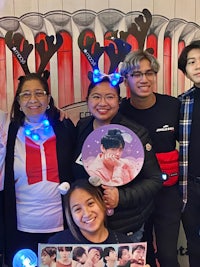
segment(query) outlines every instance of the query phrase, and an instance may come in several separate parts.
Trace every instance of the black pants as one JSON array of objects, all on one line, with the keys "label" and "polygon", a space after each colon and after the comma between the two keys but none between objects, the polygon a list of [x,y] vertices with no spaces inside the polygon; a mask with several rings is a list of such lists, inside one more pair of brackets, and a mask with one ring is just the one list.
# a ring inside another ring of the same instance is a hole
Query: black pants
[{"label": "black pants", "polygon": [[[145,225],[144,239],[143,240],[148,242],[147,255],[147,263],[149,263],[151,267],[156,267],[156,258],[157,258],[161,267],[179,267],[178,259],[177,254],[177,246],[181,216],[182,200],[179,193],[178,186],[174,185],[169,187],[163,187],[156,197],[155,202],[155,210]],[[153,244],[153,229],[154,227],[156,242],[157,250],[156,257],[155,256]]]},{"label": "black pants", "polygon": [[189,258],[190,267],[195,267],[200,266],[200,181],[193,179],[192,179],[188,181],[188,201],[187,203],[184,211],[182,217],[183,226],[185,231],[187,242]]}]

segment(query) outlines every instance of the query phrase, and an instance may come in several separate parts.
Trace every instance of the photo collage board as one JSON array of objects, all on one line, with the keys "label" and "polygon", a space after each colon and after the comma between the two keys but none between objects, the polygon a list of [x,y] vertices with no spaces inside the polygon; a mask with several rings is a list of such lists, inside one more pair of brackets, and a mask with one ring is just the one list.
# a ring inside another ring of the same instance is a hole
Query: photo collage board
[{"label": "photo collage board", "polygon": [[140,242],[138,243],[109,244],[44,244],[38,244],[38,267],[54,266],[57,267],[61,266],[76,267],[103,267],[107,266],[118,267],[141,267],[146,265],[147,242]]}]

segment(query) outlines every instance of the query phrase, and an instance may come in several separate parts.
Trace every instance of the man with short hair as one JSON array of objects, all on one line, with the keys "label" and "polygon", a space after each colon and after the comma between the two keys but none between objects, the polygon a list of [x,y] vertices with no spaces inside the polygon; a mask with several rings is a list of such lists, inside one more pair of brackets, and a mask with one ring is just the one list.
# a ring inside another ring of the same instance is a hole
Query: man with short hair
[{"label": "man with short hair", "polygon": [[85,249],[86,248],[84,248],[80,246],[77,246],[79,247],[75,247],[73,250],[72,257],[73,260],[77,262],[81,265],[85,264],[85,263],[87,260],[87,253]]},{"label": "man with short hair", "polygon": [[116,251],[115,251],[114,247],[108,246],[110,247],[105,247],[103,253],[103,260],[105,264],[104,267],[114,267],[116,263],[117,257]]},{"label": "man with short hair", "polygon": [[72,265],[72,260],[70,256],[71,255],[72,247],[64,246],[59,246],[58,248],[59,256],[56,262],[56,267],[71,267]]},{"label": "man with short hair", "polygon": [[139,267],[144,266],[145,258],[145,246],[144,246],[140,244],[136,245],[132,247],[132,252],[131,267]]},{"label": "man with short hair", "polygon": [[182,204],[178,188],[178,152],[176,149],[176,142],[178,139],[178,131],[180,103],[176,98],[171,96],[155,93],[156,89],[156,84],[157,74],[159,70],[159,64],[156,58],[151,54],[146,51],[137,50],[129,53],[126,57],[121,67],[120,72],[124,78],[124,82],[127,88],[130,92],[130,98],[124,98],[121,103],[120,108],[120,112],[127,117],[127,119],[135,121],[146,128],[149,132],[153,144],[153,148],[155,152],[162,171],[168,179],[163,183],[163,187],[155,198],[155,209],[150,219],[145,225],[145,231],[143,240],[148,242],[147,257],[147,261],[152,267],[156,267],[155,255],[153,245],[153,227],[155,230],[158,259],[161,267],[179,267],[177,256],[177,244],[178,238]]},{"label": "man with short hair", "polygon": [[199,266],[200,260],[200,168],[199,159],[200,143],[199,139],[200,125],[200,41],[194,41],[183,49],[178,60],[178,67],[186,76],[189,79],[193,82],[193,86],[178,97],[181,102],[180,121],[180,135],[179,139],[180,145],[180,182],[181,190],[183,195],[184,209],[182,217],[183,226],[185,231],[187,242],[190,267],[195,267]]},{"label": "man with short hair", "polygon": [[130,267],[130,260],[131,258],[129,250],[129,246],[120,246],[118,249],[118,266],[116,267]]}]

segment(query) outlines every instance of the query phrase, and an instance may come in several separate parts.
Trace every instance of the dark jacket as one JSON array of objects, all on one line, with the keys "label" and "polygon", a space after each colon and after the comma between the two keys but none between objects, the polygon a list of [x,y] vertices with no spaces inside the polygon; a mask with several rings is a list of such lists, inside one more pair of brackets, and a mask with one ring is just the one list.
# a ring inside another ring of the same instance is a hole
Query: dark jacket
[{"label": "dark jacket", "polygon": [[[14,171],[13,167],[14,163],[14,151],[16,136],[19,128],[15,122],[11,122],[9,126],[8,134],[7,147],[5,170],[4,195],[4,205],[5,227],[5,231],[6,247],[12,247],[15,243],[18,237],[17,225],[16,206],[15,184],[14,177]],[[61,122],[57,119],[53,126],[56,137],[56,146],[57,152],[58,166],[60,181],[61,182],[67,181],[70,182],[72,181],[72,152],[74,147],[75,133],[75,128],[72,122],[68,119]],[[63,213],[64,215],[64,208]]]},{"label": "dark jacket", "polygon": [[[127,184],[119,187],[119,205],[114,211],[114,215],[108,217],[108,225],[110,229],[123,233],[134,232],[140,229],[140,228],[147,219],[153,210],[153,200],[158,191],[162,188],[161,171],[155,156],[155,154],[151,148],[151,142],[147,130],[133,121],[129,121],[119,113],[113,118],[111,124],[120,124],[132,130],[140,139],[144,147],[145,157],[144,164],[141,171],[134,180]],[[80,154],[83,144],[86,138],[93,129],[93,117],[87,117],[79,121],[77,125],[78,136],[77,137],[77,144],[75,154],[76,160]],[[74,164],[74,175],[75,179],[79,179],[84,178],[88,179],[88,175],[82,166],[78,164]]]}]

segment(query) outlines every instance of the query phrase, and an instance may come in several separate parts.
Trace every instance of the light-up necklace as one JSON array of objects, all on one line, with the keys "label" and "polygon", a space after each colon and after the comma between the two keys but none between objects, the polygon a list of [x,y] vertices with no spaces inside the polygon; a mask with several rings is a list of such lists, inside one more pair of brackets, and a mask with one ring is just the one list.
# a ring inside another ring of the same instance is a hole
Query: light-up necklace
[{"label": "light-up necklace", "polygon": [[44,119],[42,122],[36,125],[34,125],[27,121],[25,121],[24,130],[25,135],[31,138],[32,140],[37,141],[41,139],[40,133],[39,133],[42,129],[43,133],[44,134],[48,134],[49,128],[50,128],[50,124],[48,120],[49,119]]}]

